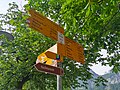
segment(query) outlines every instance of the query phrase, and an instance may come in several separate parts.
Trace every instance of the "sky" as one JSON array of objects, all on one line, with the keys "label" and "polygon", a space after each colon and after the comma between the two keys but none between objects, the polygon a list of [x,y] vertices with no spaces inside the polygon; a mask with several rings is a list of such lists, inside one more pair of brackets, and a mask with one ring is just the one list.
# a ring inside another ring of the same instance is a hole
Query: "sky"
[{"label": "sky", "polygon": [[23,5],[27,3],[25,0],[0,0],[0,13],[6,13],[8,8],[9,8],[9,3],[12,2],[16,2],[21,10],[23,6]]},{"label": "sky", "polygon": [[[0,0],[0,15],[1,13],[5,14],[6,13],[8,8],[9,8],[9,5],[7,5],[11,2],[16,2],[18,5],[20,9],[22,9],[24,4],[28,3],[23,0]],[[106,66],[101,66],[101,63],[95,65],[94,63],[92,67],[90,67],[93,71],[99,75],[102,75],[108,72],[109,72],[109,69],[110,71],[112,67]],[[107,54],[106,50],[103,50],[99,53],[103,54],[103,57],[106,57],[107,55]]]},{"label": "sky", "polygon": [[[96,73],[100,75],[104,75],[104,74],[109,72],[113,67],[109,67],[108,65],[104,66],[100,65],[102,64],[100,63],[96,64],[93,64],[92,68],[91,66],[90,68]],[[100,53],[100,54],[104,55],[102,56],[103,58],[107,57],[107,50],[103,49],[102,49]]]}]

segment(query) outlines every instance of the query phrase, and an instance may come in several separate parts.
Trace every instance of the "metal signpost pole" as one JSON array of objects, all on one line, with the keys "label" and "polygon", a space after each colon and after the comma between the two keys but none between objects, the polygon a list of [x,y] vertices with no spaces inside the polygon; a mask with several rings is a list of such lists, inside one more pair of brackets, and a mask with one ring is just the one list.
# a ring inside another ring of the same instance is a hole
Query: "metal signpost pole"
[{"label": "metal signpost pole", "polygon": [[[57,90],[62,90],[62,77],[59,75],[57,75]],[[62,63],[58,63],[58,67],[62,68],[60,67],[62,67]]]}]

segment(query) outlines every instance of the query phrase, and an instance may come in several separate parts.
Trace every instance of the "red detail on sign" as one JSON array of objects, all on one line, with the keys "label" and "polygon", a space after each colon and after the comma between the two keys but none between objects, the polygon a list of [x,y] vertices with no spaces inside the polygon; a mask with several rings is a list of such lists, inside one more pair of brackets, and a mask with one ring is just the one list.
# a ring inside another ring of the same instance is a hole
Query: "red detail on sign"
[{"label": "red detail on sign", "polygon": [[37,70],[41,72],[46,72],[52,74],[59,75],[63,75],[64,72],[62,68],[60,68],[48,65],[42,63],[38,63],[34,65]]}]

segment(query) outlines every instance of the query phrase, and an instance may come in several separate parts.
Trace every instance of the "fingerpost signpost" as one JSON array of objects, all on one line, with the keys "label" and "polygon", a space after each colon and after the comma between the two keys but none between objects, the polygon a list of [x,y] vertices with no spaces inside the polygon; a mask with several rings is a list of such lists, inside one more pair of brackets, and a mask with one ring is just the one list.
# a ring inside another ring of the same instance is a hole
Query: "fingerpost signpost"
[{"label": "fingerpost signpost", "polygon": [[37,60],[35,65],[34,65],[37,70],[41,72],[45,72],[51,74],[57,75],[57,90],[62,90],[62,80],[61,76],[63,76],[64,72],[62,68],[63,56],[65,56],[82,64],[84,64],[85,60],[84,55],[84,50],[82,46],[78,43],[64,36],[64,29],[62,27],[55,23],[50,20],[39,13],[32,9],[30,10],[29,11],[29,12],[31,16],[27,19],[27,24],[28,22],[29,27],[35,30],[52,39],[57,41],[56,45],[55,45],[38,56]]}]

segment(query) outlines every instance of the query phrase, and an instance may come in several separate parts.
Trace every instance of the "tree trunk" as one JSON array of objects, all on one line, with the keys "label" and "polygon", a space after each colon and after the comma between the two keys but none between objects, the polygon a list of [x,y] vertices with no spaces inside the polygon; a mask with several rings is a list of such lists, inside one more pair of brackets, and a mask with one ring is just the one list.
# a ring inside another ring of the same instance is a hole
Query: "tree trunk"
[{"label": "tree trunk", "polygon": [[18,81],[18,85],[17,90],[22,90],[22,88],[25,82],[26,82],[30,79],[30,75],[25,76],[27,77],[23,77],[23,78],[19,83]]}]

